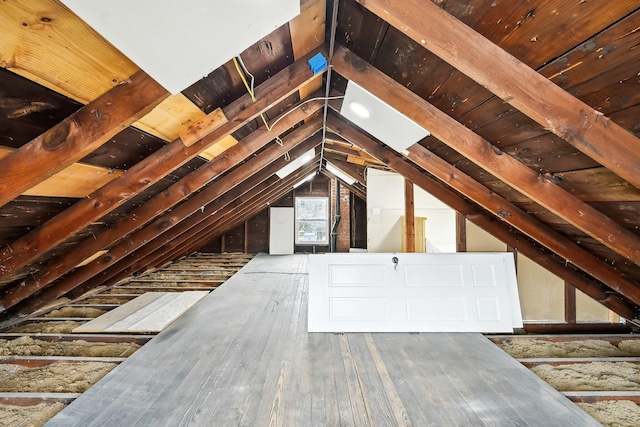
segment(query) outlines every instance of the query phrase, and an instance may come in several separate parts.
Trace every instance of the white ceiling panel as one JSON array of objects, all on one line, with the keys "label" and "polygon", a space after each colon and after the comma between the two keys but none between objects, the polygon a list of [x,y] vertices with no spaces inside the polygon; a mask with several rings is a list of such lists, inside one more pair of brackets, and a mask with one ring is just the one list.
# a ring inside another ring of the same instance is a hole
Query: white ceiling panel
[{"label": "white ceiling panel", "polygon": [[63,0],[61,1],[169,91],[174,94],[180,92],[299,14],[300,10],[299,0],[235,0],[231,1],[211,0],[108,0]]},{"label": "white ceiling panel", "polygon": [[340,114],[398,152],[402,152],[415,143],[430,135],[428,131],[363,88],[352,81],[348,81],[347,87]]}]

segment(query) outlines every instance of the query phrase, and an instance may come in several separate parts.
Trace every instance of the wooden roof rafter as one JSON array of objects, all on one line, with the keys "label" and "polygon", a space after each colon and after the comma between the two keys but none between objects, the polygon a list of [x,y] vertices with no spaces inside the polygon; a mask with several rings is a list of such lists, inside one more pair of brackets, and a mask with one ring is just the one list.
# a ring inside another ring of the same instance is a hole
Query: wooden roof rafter
[{"label": "wooden roof rafter", "polygon": [[400,3],[389,0],[359,0],[365,7],[444,60],[537,122],[630,183],[640,189],[640,176],[636,172],[640,159],[640,154],[633,148],[640,145],[640,140],[595,109],[571,95],[507,52],[430,1],[412,0]]},{"label": "wooden roof rafter", "polygon": [[[241,183],[258,184],[260,180],[272,175],[284,165],[283,161],[267,167],[288,152],[295,158],[319,143],[319,139],[310,137],[320,130],[320,119],[318,118],[283,138],[283,147],[275,143],[259,154],[221,178],[173,209],[172,211],[157,218],[150,224],[133,234],[124,238],[105,254],[45,288],[51,281],[23,286],[16,286],[4,295],[2,301],[6,310],[18,305],[22,301],[29,298],[24,305],[33,311],[51,302],[97,275],[123,258],[162,235],[181,222],[198,212],[206,213],[208,204]],[[266,176],[262,177],[260,171],[266,168]],[[200,223],[207,215],[198,217]],[[43,288],[36,296],[31,296]],[[21,314],[25,313],[18,308]],[[12,309],[11,314],[16,314]]]},{"label": "wooden roof rafter", "polygon": [[346,49],[341,47],[334,53],[334,66],[337,72],[361,85],[367,85],[372,93],[425,128],[430,130],[431,134],[466,157],[480,167],[574,226],[588,234],[604,245],[640,266],[640,237],[616,223],[608,217],[561,188],[547,177],[541,175],[527,167],[511,156],[506,155],[488,141],[470,130],[426,101],[375,69]]},{"label": "wooden roof rafter", "polygon": [[638,314],[636,305],[627,300],[613,294],[601,284],[588,278],[569,266],[560,258],[554,256],[545,250],[529,241],[526,237],[511,227],[501,218],[482,210],[462,198],[459,194],[446,187],[441,183],[432,178],[416,165],[402,157],[394,151],[374,141],[339,119],[330,116],[330,127],[337,132],[388,165],[394,170],[463,215],[469,220],[547,268],[555,274],[571,283],[576,287],[610,309],[624,317],[631,319],[637,318]]},{"label": "wooden roof rafter", "polygon": [[219,113],[215,112],[190,126],[183,134],[191,135],[195,133],[202,138],[195,143],[190,136],[188,146],[179,138],[151,155],[95,192],[88,198],[82,200],[22,238],[0,252],[0,264],[4,265],[4,270],[0,272],[0,278],[6,278],[13,272],[39,257],[47,251],[154,183],[204,150],[255,118],[275,104],[290,95],[314,77],[307,65],[306,59],[324,49],[319,49],[304,57],[262,84],[255,88],[257,101],[253,102],[249,94],[244,95],[223,110],[226,119],[224,125],[210,119],[212,115],[218,117]]},{"label": "wooden roof rafter", "polygon": [[[73,248],[21,282],[19,286],[9,289],[0,300],[4,307],[8,308],[49,284],[71,270],[90,254],[103,250],[160,215],[199,189],[205,186],[215,177],[228,170],[272,141],[274,137],[294,124],[307,118],[320,108],[321,103],[307,103],[303,108],[296,109],[282,120],[270,131],[258,129],[236,145],[232,147],[153,198],[125,217],[77,247]],[[318,118],[290,134],[287,139],[297,138],[301,140],[320,129],[320,122]],[[230,180],[231,185],[236,184]]]}]

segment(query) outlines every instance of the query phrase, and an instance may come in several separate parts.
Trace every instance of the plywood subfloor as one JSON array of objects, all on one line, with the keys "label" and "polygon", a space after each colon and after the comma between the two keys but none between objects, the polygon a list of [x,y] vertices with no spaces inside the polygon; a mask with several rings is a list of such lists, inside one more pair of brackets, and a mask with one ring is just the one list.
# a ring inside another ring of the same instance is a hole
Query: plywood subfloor
[{"label": "plywood subfloor", "polygon": [[115,333],[158,333],[207,295],[208,291],[187,291],[185,292],[148,292],[74,329],[74,333],[110,332]]},{"label": "plywood subfloor", "polygon": [[354,333],[306,333],[307,276],[305,255],[281,256],[259,255],[222,286],[171,325],[51,420],[48,426],[121,426],[142,425],[165,426],[261,426],[272,425],[295,426],[481,426],[595,426],[599,424],[480,334]]}]

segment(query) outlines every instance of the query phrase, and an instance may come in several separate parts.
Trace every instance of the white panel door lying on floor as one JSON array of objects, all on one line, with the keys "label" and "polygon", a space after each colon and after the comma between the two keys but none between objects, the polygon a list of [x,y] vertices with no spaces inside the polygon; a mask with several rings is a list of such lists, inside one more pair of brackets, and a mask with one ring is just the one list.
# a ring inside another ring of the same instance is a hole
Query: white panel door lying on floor
[{"label": "white panel door lying on floor", "polygon": [[395,254],[365,253],[359,254],[332,254],[310,255],[309,284],[309,332],[512,332],[514,327],[522,327],[522,323],[513,255],[509,253],[465,253],[433,254],[401,253]]}]

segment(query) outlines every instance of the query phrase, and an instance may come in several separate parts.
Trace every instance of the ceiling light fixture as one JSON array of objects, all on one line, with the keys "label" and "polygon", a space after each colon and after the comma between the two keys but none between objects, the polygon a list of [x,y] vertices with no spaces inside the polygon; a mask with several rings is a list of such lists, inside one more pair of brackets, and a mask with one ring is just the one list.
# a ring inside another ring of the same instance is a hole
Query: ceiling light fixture
[{"label": "ceiling light fixture", "polygon": [[291,161],[285,166],[276,172],[276,174],[281,180],[298,169],[302,166],[310,162],[315,156],[315,149],[311,149],[297,158]]},{"label": "ceiling light fixture", "polygon": [[424,138],[430,135],[430,132],[362,87],[352,81],[349,80],[340,114],[388,146],[400,153]]},{"label": "ceiling light fixture", "polygon": [[292,186],[293,189],[295,189],[299,187],[306,182],[311,181],[315,176],[315,172],[312,173],[303,179]]},{"label": "ceiling light fixture", "polygon": [[353,185],[356,181],[356,180],[344,172],[336,166],[328,162],[326,164],[326,170],[336,177],[344,182],[348,185]]},{"label": "ceiling light fixture", "polygon": [[369,118],[371,113],[367,107],[360,103],[355,101],[353,101],[349,103],[349,107],[353,113],[365,119]]}]

